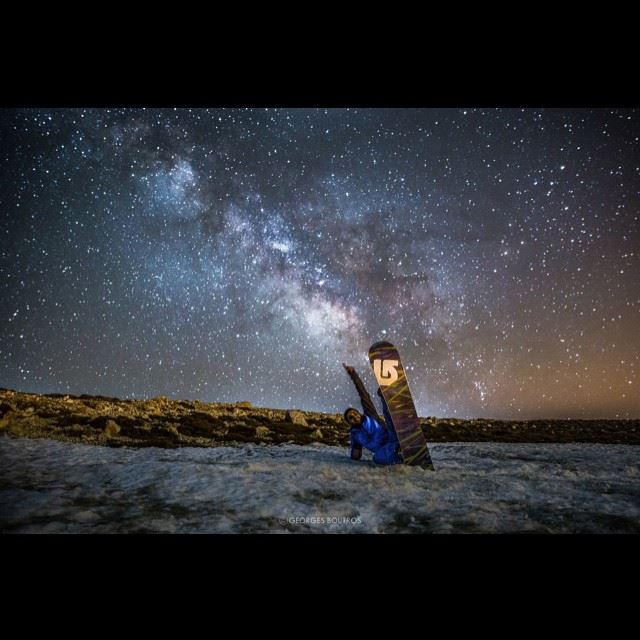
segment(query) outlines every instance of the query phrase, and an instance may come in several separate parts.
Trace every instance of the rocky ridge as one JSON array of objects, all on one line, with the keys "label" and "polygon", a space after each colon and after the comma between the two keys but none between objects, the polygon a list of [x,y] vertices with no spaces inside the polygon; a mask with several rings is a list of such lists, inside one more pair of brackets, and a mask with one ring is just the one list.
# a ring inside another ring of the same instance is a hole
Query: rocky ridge
[{"label": "rocky ridge", "polygon": [[[209,447],[248,442],[271,444],[291,443],[298,444],[320,443],[348,446],[348,431],[341,413],[337,414],[253,407],[249,402],[225,403],[206,403],[195,400],[171,400],[162,396],[144,400],[125,400],[103,396],[24,393],[0,388],[0,434],[17,437],[46,438],[108,446],[159,447]],[[640,420],[563,420],[503,421],[484,419],[468,420],[428,417],[420,420],[428,442],[589,442],[629,444],[640,444]]]}]

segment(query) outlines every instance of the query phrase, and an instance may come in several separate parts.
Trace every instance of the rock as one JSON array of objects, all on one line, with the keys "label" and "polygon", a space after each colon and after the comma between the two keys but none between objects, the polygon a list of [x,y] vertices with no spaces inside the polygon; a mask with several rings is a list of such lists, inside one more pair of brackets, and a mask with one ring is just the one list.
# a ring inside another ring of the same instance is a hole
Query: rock
[{"label": "rock", "polygon": [[107,419],[103,430],[103,434],[107,437],[114,437],[120,433],[121,427],[113,420]]},{"label": "rock", "polygon": [[253,406],[251,402],[247,401],[241,401],[235,403],[236,406],[242,408],[252,408]]},{"label": "rock", "polygon": [[7,427],[20,415],[19,412],[10,409],[4,413],[0,419],[0,429],[3,429]]},{"label": "rock", "polygon": [[234,440],[246,442],[251,441],[256,437],[256,429],[243,422],[236,422],[228,429],[227,435],[230,440]]},{"label": "rock", "polygon": [[155,433],[156,440],[159,446],[175,446],[183,440],[183,439],[176,426],[177,425],[164,425],[159,427]]},{"label": "rock", "polygon": [[263,426],[259,426],[257,427],[256,428],[256,437],[260,438],[267,437],[271,434],[271,430],[267,427]]},{"label": "rock", "polygon": [[16,407],[13,405],[7,402],[1,402],[0,405],[0,417],[4,416],[7,413],[11,411],[15,411]]},{"label": "rock", "polygon": [[312,437],[319,439],[323,439],[323,435],[320,429],[318,428],[312,433]]},{"label": "rock", "polygon": [[285,421],[294,424],[304,426],[309,426],[304,415],[301,411],[293,410],[287,412],[285,416]]},{"label": "rock", "polygon": [[27,431],[22,423],[14,423],[9,425],[8,430],[12,435],[17,436],[27,436]]},{"label": "rock", "polygon": [[206,412],[199,411],[195,411],[190,414],[183,417],[180,424],[177,428],[180,434],[189,437],[205,437],[209,438],[225,424],[216,416]]}]

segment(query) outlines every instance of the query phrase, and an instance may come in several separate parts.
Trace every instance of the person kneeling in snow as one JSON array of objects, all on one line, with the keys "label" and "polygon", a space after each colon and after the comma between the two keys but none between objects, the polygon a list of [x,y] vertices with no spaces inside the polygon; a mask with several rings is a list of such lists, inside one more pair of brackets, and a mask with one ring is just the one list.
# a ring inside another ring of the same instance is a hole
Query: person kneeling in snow
[{"label": "person kneeling in snow", "polygon": [[381,391],[378,388],[378,394],[382,401],[384,420],[379,417],[374,404],[354,368],[343,363],[344,367],[356,386],[363,408],[363,414],[353,407],[347,408],[344,413],[344,419],[350,427],[350,435],[351,459],[360,460],[363,446],[374,453],[373,461],[378,464],[399,464],[403,462],[400,452],[399,441]]}]

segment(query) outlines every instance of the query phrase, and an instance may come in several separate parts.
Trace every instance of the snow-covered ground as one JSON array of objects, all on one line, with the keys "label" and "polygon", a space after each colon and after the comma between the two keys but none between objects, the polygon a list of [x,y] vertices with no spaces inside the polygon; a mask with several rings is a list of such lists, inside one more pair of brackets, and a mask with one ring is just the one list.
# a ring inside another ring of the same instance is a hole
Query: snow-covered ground
[{"label": "snow-covered ground", "polygon": [[346,449],[321,445],[242,446],[201,449],[116,449],[51,441],[1,437],[0,442],[0,532],[201,532],[205,533],[372,532],[640,532],[640,447],[619,445],[458,443],[431,445],[436,473],[403,466],[378,467],[368,458],[359,462],[350,461]]}]

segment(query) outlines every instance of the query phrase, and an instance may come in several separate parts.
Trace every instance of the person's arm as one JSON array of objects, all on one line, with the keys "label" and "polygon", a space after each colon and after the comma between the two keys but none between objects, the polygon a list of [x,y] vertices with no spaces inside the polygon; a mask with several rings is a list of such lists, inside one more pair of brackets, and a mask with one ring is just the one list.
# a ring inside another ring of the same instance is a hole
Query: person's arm
[{"label": "person's arm", "polygon": [[374,404],[370,396],[366,390],[360,378],[354,368],[343,363],[345,369],[354,383],[359,394],[364,414],[367,415],[380,422],[382,421],[378,414]]},{"label": "person's arm", "polygon": [[367,447],[369,448],[376,449],[382,442],[385,436],[386,426],[381,422],[369,416],[364,416],[360,429],[366,435],[368,442]]}]

